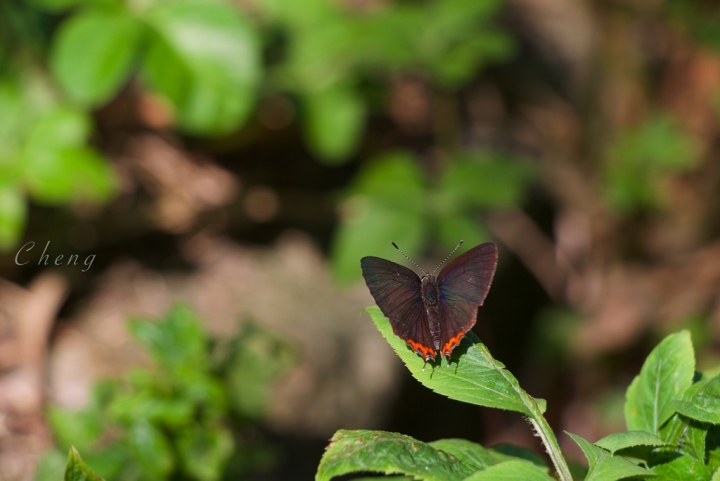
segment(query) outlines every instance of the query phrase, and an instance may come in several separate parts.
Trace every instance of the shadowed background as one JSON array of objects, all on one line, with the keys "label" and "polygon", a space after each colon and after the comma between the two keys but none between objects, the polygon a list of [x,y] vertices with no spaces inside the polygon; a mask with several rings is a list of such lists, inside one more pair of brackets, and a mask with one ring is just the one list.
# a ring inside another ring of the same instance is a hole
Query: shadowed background
[{"label": "shadowed background", "polygon": [[[668,332],[690,328],[700,369],[717,363],[720,326],[720,165],[717,161],[720,78],[720,8],[702,0],[426,0],[241,0],[9,0],[0,4],[0,472],[5,480],[58,479],[71,443],[106,480],[311,480],[328,439],[338,429],[387,429],[428,441],[459,436],[488,445],[504,442],[541,449],[520,415],[464,405],[430,392],[412,379],[361,309],[374,303],[360,277],[360,257],[374,255],[405,264],[391,240],[430,271],[463,238],[463,250],[490,239],[500,246],[498,273],[473,330],[533,396],[547,399],[550,425],[594,440],[622,428],[624,391],[652,346]],[[562,448],[582,460],[578,447],[561,433]]]}]

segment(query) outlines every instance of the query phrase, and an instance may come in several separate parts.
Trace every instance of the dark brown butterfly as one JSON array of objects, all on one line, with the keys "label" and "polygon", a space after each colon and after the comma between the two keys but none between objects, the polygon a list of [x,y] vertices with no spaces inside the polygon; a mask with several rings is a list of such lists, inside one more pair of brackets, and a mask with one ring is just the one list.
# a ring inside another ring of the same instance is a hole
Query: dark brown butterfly
[{"label": "dark brown butterfly", "polygon": [[[405,341],[415,353],[419,354],[427,361],[436,359],[437,351],[448,360],[454,348],[458,346],[465,333],[472,328],[476,321],[478,307],[482,305],[491,285],[497,265],[497,249],[494,243],[485,243],[468,250],[444,267],[436,279],[432,273],[427,273],[399,249],[393,241],[393,246],[424,273],[422,280],[412,270],[387,260],[370,256],[361,259],[362,273],[368,287],[379,308],[389,320],[394,333]],[[460,247],[461,241],[448,258]]]}]

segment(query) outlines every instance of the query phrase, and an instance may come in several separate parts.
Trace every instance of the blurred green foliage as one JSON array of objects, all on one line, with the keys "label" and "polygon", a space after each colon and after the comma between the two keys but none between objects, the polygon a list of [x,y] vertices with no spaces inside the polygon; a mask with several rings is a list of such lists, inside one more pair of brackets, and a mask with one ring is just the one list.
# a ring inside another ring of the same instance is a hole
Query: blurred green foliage
[{"label": "blurred green foliage", "polygon": [[710,0],[665,0],[664,5],[664,9],[669,18],[679,25],[690,35],[699,41],[715,49],[720,49],[720,7],[717,2]]},{"label": "blurred green foliage", "polygon": [[243,11],[230,3],[218,0],[33,0],[29,2],[4,2],[0,10],[0,249],[9,249],[17,242],[25,222],[27,197],[36,202],[62,204],[83,201],[105,201],[114,195],[116,181],[108,162],[88,146],[92,110],[109,103],[135,76],[141,81],[135,84],[165,102],[181,131],[204,136],[231,133],[249,121],[259,96],[277,93],[293,95],[301,106],[301,128],[310,147],[320,160],[334,164],[347,161],[357,150],[369,112],[375,107],[361,87],[367,83],[382,85],[395,75],[410,72],[428,79],[437,88],[452,91],[472,79],[478,69],[489,62],[507,58],[514,48],[510,37],[492,25],[492,19],[502,6],[502,0],[454,0],[421,2],[394,2],[364,11],[333,0],[256,0]]},{"label": "blurred green foliage", "polygon": [[[429,238],[438,241],[449,250],[461,239],[473,246],[490,238],[481,215],[492,209],[517,206],[522,200],[525,185],[534,178],[534,170],[531,165],[504,155],[483,153],[466,153],[449,160],[439,173],[429,178],[421,169],[419,160],[407,152],[395,152],[376,159],[360,172],[351,188],[335,240],[333,254],[333,267],[336,278],[345,282],[361,277],[358,258],[365,254],[386,257],[391,253],[390,242],[394,241],[407,253],[418,253]],[[430,238],[430,232],[437,232],[437,238]]]},{"label": "blurred green foliage", "polygon": [[[146,480],[179,479],[214,481],[222,478],[224,469],[235,452],[264,448],[243,445],[241,439],[242,428],[261,416],[266,405],[269,387],[294,361],[293,351],[284,343],[260,329],[247,327],[228,345],[212,344],[194,313],[185,307],[176,307],[158,322],[135,320],[129,325],[133,336],[148,349],[156,364],[154,368],[131,370],[124,382],[104,381],[95,387],[91,404],[79,412],[50,406],[48,417],[60,450],[65,450],[72,444],[82,451],[85,458],[103,478],[115,480]],[[57,479],[57,465],[61,458],[60,451],[50,451],[40,464],[36,480]],[[244,460],[260,457],[241,455]],[[256,466],[241,466],[240,469],[251,469]]]},{"label": "blurred green foliage", "polygon": [[20,72],[13,72],[0,77],[0,201],[0,249],[10,248],[17,242],[25,222],[27,209],[25,199],[26,195],[38,203],[54,205],[82,201],[103,201],[115,194],[116,182],[110,165],[100,154],[87,144],[93,127],[88,113],[59,98],[43,74],[31,69]]},{"label": "blurred green foliage", "polygon": [[393,2],[368,11],[355,11],[334,0],[259,0],[257,4],[267,25],[285,38],[284,55],[281,61],[270,67],[271,88],[297,95],[303,108],[303,123],[308,144],[321,160],[333,163],[343,162],[353,153],[361,134],[368,108],[358,89],[363,80],[382,81],[393,75],[405,72],[415,72],[425,76],[441,88],[455,89],[472,79],[478,69],[491,61],[507,58],[513,50],[513,43],[508,35],[492,26],[491,21],[502,5],[502,0],[453,0],[422,2]]},{"label": "blurred green foliage", "polygon": [[657,114],[649,117],[639,125],[619,133],[608,149],[605,166],[606,186],[606,196],[612,207],[621,214],[628,214],[643,210],[651,209],[664,205],[663,192],[667,191],[661,183],[668,178],[668,174],[687,172],[695,166],[699,153],[697,142],[688,134],[678,127],[671,116]]}]

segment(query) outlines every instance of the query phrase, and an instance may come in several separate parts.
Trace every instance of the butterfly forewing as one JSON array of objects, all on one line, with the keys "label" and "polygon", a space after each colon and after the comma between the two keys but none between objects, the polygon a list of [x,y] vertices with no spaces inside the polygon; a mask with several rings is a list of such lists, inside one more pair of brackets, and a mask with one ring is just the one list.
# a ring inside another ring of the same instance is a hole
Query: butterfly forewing
[{"label": "butterfly forewing", "polygon": [[497,249],[494,243],[485,243],[470,249],[449,263],[440,273],[438,277],[438,283],[440,294],[441,336],[441,356],[449,356],[453,348],[457,346],[466,332],[472,328],[476,321],[478,307],[481,306],[490,288],[497,264]]},{"label": "butterfly forewing", "polygon": [[389,320],[395,334],[407,342],[414,351],[419,353],[426,359],[436,356],[421,295],[421,283],[418,277],[412,270],[387,260],[375,257],[365,257],[360,260],[363,276],[372,295],[381,311]]}]

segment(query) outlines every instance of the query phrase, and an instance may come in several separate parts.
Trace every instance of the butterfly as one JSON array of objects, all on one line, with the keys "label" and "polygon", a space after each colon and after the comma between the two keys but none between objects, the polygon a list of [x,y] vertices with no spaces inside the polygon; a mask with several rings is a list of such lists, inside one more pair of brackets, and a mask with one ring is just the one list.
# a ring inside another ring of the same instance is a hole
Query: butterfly
[{"label": "butterfly", "polygon": [[496,244],[485,243],[472,248],[446,265],[436,278],[434,274],[461,245],[461,241],[450,254],[431,274],[423,270],[393,243],[394,247],[424,273],[421,278],[408,268],[381,258],[370,256],[361,258],[362,273],[370,292],[381,311],[388,318],[394,333],[406,342],[413,351],[422,356],[425,362],[437,360],[437,352],[449,362],[452,351],[476,322],[478,307],[482,305],[491,285],[496,270],[498,254]]}]

